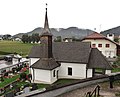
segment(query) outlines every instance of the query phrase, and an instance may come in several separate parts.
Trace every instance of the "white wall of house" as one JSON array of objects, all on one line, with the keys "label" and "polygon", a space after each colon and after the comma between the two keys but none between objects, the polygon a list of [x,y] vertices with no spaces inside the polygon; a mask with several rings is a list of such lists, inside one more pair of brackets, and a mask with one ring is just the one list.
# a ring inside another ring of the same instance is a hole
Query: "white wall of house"
[{"label": "white wall of house", "polygon": [[[29,67],[39,60],[39,58],[30,58],[29,61]],[[29,73],[32,73],[33,71],[33,69],[31,68],[29,68]]]},{"label": "white wall of house", "polygon": [[91,69],[87,69],[87,78],[92,77],[93,70]]},{"label": "white wall of house", "polygon": [[[59,72],[59,67],[56,68],[51,71],[50,70],[51,76],[51,82],[49,83],[55,83],[53,82],[57,81],[58,77],[58,73],[56,72]],[[55,77],[54,74],[54,70],[55,72]]]},{"label": "white wall of house", "polygon": [[29,63],[30,61],[30,67],[32,65],[40,59],[38,58],[30,58]]},{"label": "white wall of house", "polygon": [[105,70],[105,74],[110,74],[111,72],[111,70]]},{"label": "white wall of house", "polygon": [[51,81],[50,82],[51,77],[51,73],[50,70],[47,70],[37,69],[32,70],[35,72],[31,72],[32,74],[32,78],[34,81],[32,82],[44,83],[42,82],[46,83],[50,83]]},{"label": "white wall of house", "polygon": [[[86,78],[86,64],[72,63],[61,63],[60,69],[59,72],[59,78],[67,78],[80,79]],[[68,67],[72,68],[72,75],[68,75]]]},{"label": "white wall of house", "polygon": [[[110,41],[103,39],[95,39],[97,40],[91,39],[85,39],[87,40],[83,40],[83,42],[91,42],[91,48],[93,44],[96,44],[96,47],[101,51],[104,56],[112,58],[117,56],[117,48],[116,44]],[[102,47],[98,47],[98,44],[102,44]],[[106,45],[107,44],[111,45],[110,46],[110,47],[107,48]]]},{"label": "white wall of house", "polygon": [[[31,75],[32,73],[32,82],[40,83],[44,83],[51,84],[55,82],[56,80],[57,82],[57,70],[59,70],[59,67],[52,70],[49,70],[37,69],[32,70]],[[55,69],[55,76],[52,75],[54,75],[53,71],[54,72]],[[34,73],[33,74],[33,72],[34,72]]]},{"label": "white wall of house", "polygon": [[107,34],[107,38],[112,39],[110,40],[114,41],[114,34]]}]

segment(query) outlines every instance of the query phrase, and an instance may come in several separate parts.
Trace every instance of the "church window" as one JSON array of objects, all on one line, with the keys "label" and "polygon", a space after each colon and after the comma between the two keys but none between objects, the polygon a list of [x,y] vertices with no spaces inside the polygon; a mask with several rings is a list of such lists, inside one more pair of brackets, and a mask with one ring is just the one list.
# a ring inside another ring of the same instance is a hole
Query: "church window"
[{"label": "church window", "polygon": [[55,77],[55,69],[53,72],[53,77]]},{"label": "church window", "polygon": [[72,68],[70,67],[68,67],[68,75],[72,75]]}]

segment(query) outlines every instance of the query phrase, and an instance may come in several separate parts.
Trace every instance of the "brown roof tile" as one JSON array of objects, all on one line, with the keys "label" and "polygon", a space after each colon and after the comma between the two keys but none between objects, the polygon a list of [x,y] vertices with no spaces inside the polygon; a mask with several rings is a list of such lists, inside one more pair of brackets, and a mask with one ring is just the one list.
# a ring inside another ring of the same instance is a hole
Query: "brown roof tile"
[{"label": "brown roof tile", "polygon": [[54,60],[56,59],[50,58],[44,58],[40,59],[30,67],[38,69],[53,70],[55,68],[60,66],[60,64],[59,63]]},{"label": "brown roof tile", "polygon": [[32,58],[40,58],[40,60],[35,63],[32,67],[35,68],[51,70],[52,69],[59,66],[60,65],[56,62],[60,62],[77,63],[83,63],[89,65],[86,67],[91,68],[96,68],[111,69],[110,64],[97,48],[93,48],[91,49],[90,47],[90,43],[86,42],[85,43],[83,42],[55,42],[57,43],[53,43],[53,56],[54,60],[52,59],[45,59],[43,58],[42,49],[43,49],[42,45],[36,46],[33,47],[30,52],[29,57]]},{"label": "brown roof tile", "polygon": [[105,56],[102,55],[100,51],[96,48],[92,48],[91,53],[89,58],[88,67],[89,68],[97,68],[108,69],[112,69],[110,65],[110,64],[105,57]]}]

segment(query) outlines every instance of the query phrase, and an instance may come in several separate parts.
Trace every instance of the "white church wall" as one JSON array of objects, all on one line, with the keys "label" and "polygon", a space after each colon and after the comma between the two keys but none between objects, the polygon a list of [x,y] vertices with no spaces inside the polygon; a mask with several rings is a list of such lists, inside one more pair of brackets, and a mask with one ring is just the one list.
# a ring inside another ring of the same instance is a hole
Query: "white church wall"
[{"label": "white church wall", "polygon": [[39,60],[39,58],[30,58],[30,66]]},{"label": "white church wall", "polygon": [[111,70],[105,70],[105,74],[110,74],[111,72]]},{"label": "white church wall", "polygon": [[90,77],[92,77],[92,71],[93,73],[92,69],[88,69],[87,72],[87,78]]},{"label": "white church wall", "polygon": [[[59,78],[67,78],[80,79],[86,78],[86,64],[70,63],[61,63],[60,69],[59,72]],[[68,75],[68,67],[72,68],[72,75]]]},{"label": "white church wall", "polygon": [[[58,73],[56,72],[59,72],[59,67],[55,68],[55,69],[51,71],[50,70],[51,76],[51,83],[55,83],[53,82],[57,81],[58,77]],[[55,70],[55,75],[54,77],[54,72]]]},{"label": "white church wall", "polygon": [[[29,67],[32,65],[40,59],[38,58],[30,58],[29,61]],[[29,68],[29,73],[30,73],[34,72],[32,70],[32,68]]]},{"label": "white church wall", "polygon": [[47,84],[51,83],[51,71],[49,70],[35,69],[34,70],[34,75],[33,73],[34,77],[33,80],[34,78],[34,82],[43,83],[49,83]]}]

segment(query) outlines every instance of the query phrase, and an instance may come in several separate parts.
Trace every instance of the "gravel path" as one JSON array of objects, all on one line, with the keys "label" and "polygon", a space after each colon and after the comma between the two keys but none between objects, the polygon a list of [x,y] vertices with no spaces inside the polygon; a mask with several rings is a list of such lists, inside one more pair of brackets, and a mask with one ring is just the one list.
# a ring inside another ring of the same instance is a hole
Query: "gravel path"
[{"label": "gravel path", "polygon": [[[118,86],[114,86],[114,88],[112,89],[109,88],[109,83],[103,83],[99,84],[101,87],[100,94],[101,96],[99,97],[120,97],[120,96],[115,96],[116,93],[120,93],[120,87]],[[97,85],[93,85],[83,88],[72,91],[59,96],[57,97],[85,97],[85,93],[90,92],[88,91],[93,91],[96,86]]]}]

